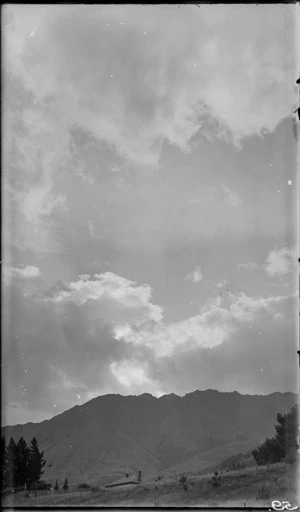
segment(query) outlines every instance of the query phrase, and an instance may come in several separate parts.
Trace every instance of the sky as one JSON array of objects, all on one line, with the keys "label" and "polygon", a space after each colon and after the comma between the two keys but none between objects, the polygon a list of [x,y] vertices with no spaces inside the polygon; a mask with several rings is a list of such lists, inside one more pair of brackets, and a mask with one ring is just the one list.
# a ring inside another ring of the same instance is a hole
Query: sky
[{"label": "sky", "polygon": [[2,404],[3,424],[42,421],[102,394],[183,394],[208,388],[256,395],[297,390],[298,255],[297,194],[297,121],[292,112],[297,108],[296,5],[70,5],[10,5],[2,7],[3,82],[2,279]]}]

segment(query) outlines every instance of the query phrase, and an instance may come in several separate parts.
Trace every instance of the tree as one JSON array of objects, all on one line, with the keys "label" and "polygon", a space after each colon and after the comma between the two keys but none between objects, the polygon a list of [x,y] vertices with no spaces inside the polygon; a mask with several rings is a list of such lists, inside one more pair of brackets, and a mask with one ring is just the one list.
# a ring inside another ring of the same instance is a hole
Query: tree
[{"label": "tree", "polygon": [[5,475],[5,485],[8,487],[14,487],[16,484],[16,444],[13,438],[11,437],[7,447],[7,467]]},{"label": "tree", "polygon": [[55,490],[59,490],[58,480],[57,479],[54,487]]},{"label": "tree", "polygon": [[68,479],[66,478],[63,485],[63,489],[66,490],[69,488]]},{"label": "tree", "polygon": [[270,439],[268,437],[264,443],[252,452],[255,460],[258,465],[264,465],[270,463],[275,463],[285,459],[288,462],[292,462],[296,460],[296,452],[299,447],[298,440],[298,408],[296,404],[287,415],[283,415],[278,412],[277,417],[278,425],[275,425],[276,435]]},{"label": "tree", "polygon": [[39,451],[38,443],[35,437],[33,437],[29,450],[28,469],[28,476],[30,483],[37,483],[40,479],[43,473],[44,473],[43,468],[45,466],[46,462],[43,457],[44,453]]},{"label": "tree", "polygon": [[29,463],[30,451],[28,446],[26,442],[22,436],[16,446],[16,459],[15,464],[16,478],[15,476],[17,486],[24,486],[25,483],[29,483],[30,478],[29,471]]},{"label": "tree", "polygon": [[5,484],[5,480],[7,468],[7,448],[6,443],[5,436],[2,436],[1,439],[1,462],[0,460],[1,468],[1,486],[2,490]]}]

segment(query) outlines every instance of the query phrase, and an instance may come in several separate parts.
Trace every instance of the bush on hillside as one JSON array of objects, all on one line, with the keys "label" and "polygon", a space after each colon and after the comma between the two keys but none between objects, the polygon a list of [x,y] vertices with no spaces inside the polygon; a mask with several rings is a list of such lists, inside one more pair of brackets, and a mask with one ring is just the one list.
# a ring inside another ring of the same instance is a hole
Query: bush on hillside
[{"label": "bush on hillside", "polygon": [[182,474],[179,479],[179,483],[182,484],[186,483],[187,479],[187,475],[186,474]]},{"label": "bush on hillside", "polygon": [[212,477],[211,484],[212,482],[213,487],[219,487],[221,484],[221,475],[217,472],[219,471],[215,471],[213,476]]},{"label": "bush on hillside", "polygon": [[85,483],[81,483],[78,485],[78,489],[90,489],[91,487],[89,484]]},{"label": "bush on hillside", "polygon": [[270,495],[269,490],[262,485],[259,490],[256,496],[256,500],[268,499]]},{"label": "bush on hillside", "polygon": [[298,408],[296,404],[287,415],[283,415],[278,412],[277,417],[278,425],[275,425],[276,435],[270,439],[268,437],[264,443],[252,452],[254,459],[258,465],[262,465],[271,464],[285,460],[292,463],[294,454],[294,463],[296,460],[296,452],[299,447],[298,440]]}]

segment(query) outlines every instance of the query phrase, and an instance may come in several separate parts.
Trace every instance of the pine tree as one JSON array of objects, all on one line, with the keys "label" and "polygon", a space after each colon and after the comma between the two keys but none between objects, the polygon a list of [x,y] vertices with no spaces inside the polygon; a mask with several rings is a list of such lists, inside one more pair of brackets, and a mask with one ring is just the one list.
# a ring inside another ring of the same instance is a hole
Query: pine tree
[{"label": "pine tree", "polygon": [[16,449],[16,468],[15,466],[16,474],[16,486],[23,486],[28,482],[30,478],[29,473],[29,461],[30,451],[28,446],[26,442],[22,436],[17,444]]},{"label": "pine tree", "polygon": [[0,461],[1,467],[1,489],[3,489],[5,484],[6,473],[7,469],[7,448],[6,443],[5,436],[2,436],[1,439],[1,463]]},{"label": "pine tree", "polygon": [[40,479],[42,474],[44,473],[43,468],[45,466],[46,462],[43,457],[44,453],[39,451],[38,443],[35,437],[33,437],[29,450],[28,473],[30,483],[37,483]]},{"label": "pine tree", "polygon": [[66,490],[69,488],[68,481],[67,477],[64,482],[63,489]]},{"label": "pine tree", "polygon": [[16,444],[13,438],[11,437],[7,447],[7,467],[5,477],[5,485],[8,487],[15,487],[16,483]]}]

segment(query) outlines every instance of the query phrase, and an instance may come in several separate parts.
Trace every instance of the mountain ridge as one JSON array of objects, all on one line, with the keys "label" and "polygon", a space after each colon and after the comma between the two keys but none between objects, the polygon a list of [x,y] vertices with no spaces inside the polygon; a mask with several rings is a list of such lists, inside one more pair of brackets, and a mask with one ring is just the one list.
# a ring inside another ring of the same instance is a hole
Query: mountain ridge
[{"label": "mountain ridge", "polygon": [[123,476],[125,472],[142,470],[144,475],[151,474],[174,467],[189,467],[189,459],[193,468],[199,463],[200,470],[209,459],[209,464],[219,461],[222,453],[229,455],[254,448],[267,437],[273,436],[277,412],[286,414],[297,401],[297,394],[289,392],[275,392],[268,395],[243,395],[237,392],[220,392],[216,390],[196,390],[183,396],[172,394],[156,397],[148,393],[137,395],[129,395],[111,394],[98,396],[81,405],[77,405],[47,420],[37,423],[28,423],[2,427],[2,433],[7,439],[11,436],[18,440],[22,435],[28,443],[35,435],[48,463],[44,474],[45,479],[67,478],[71,481],[86,481],[99,484]]}]

